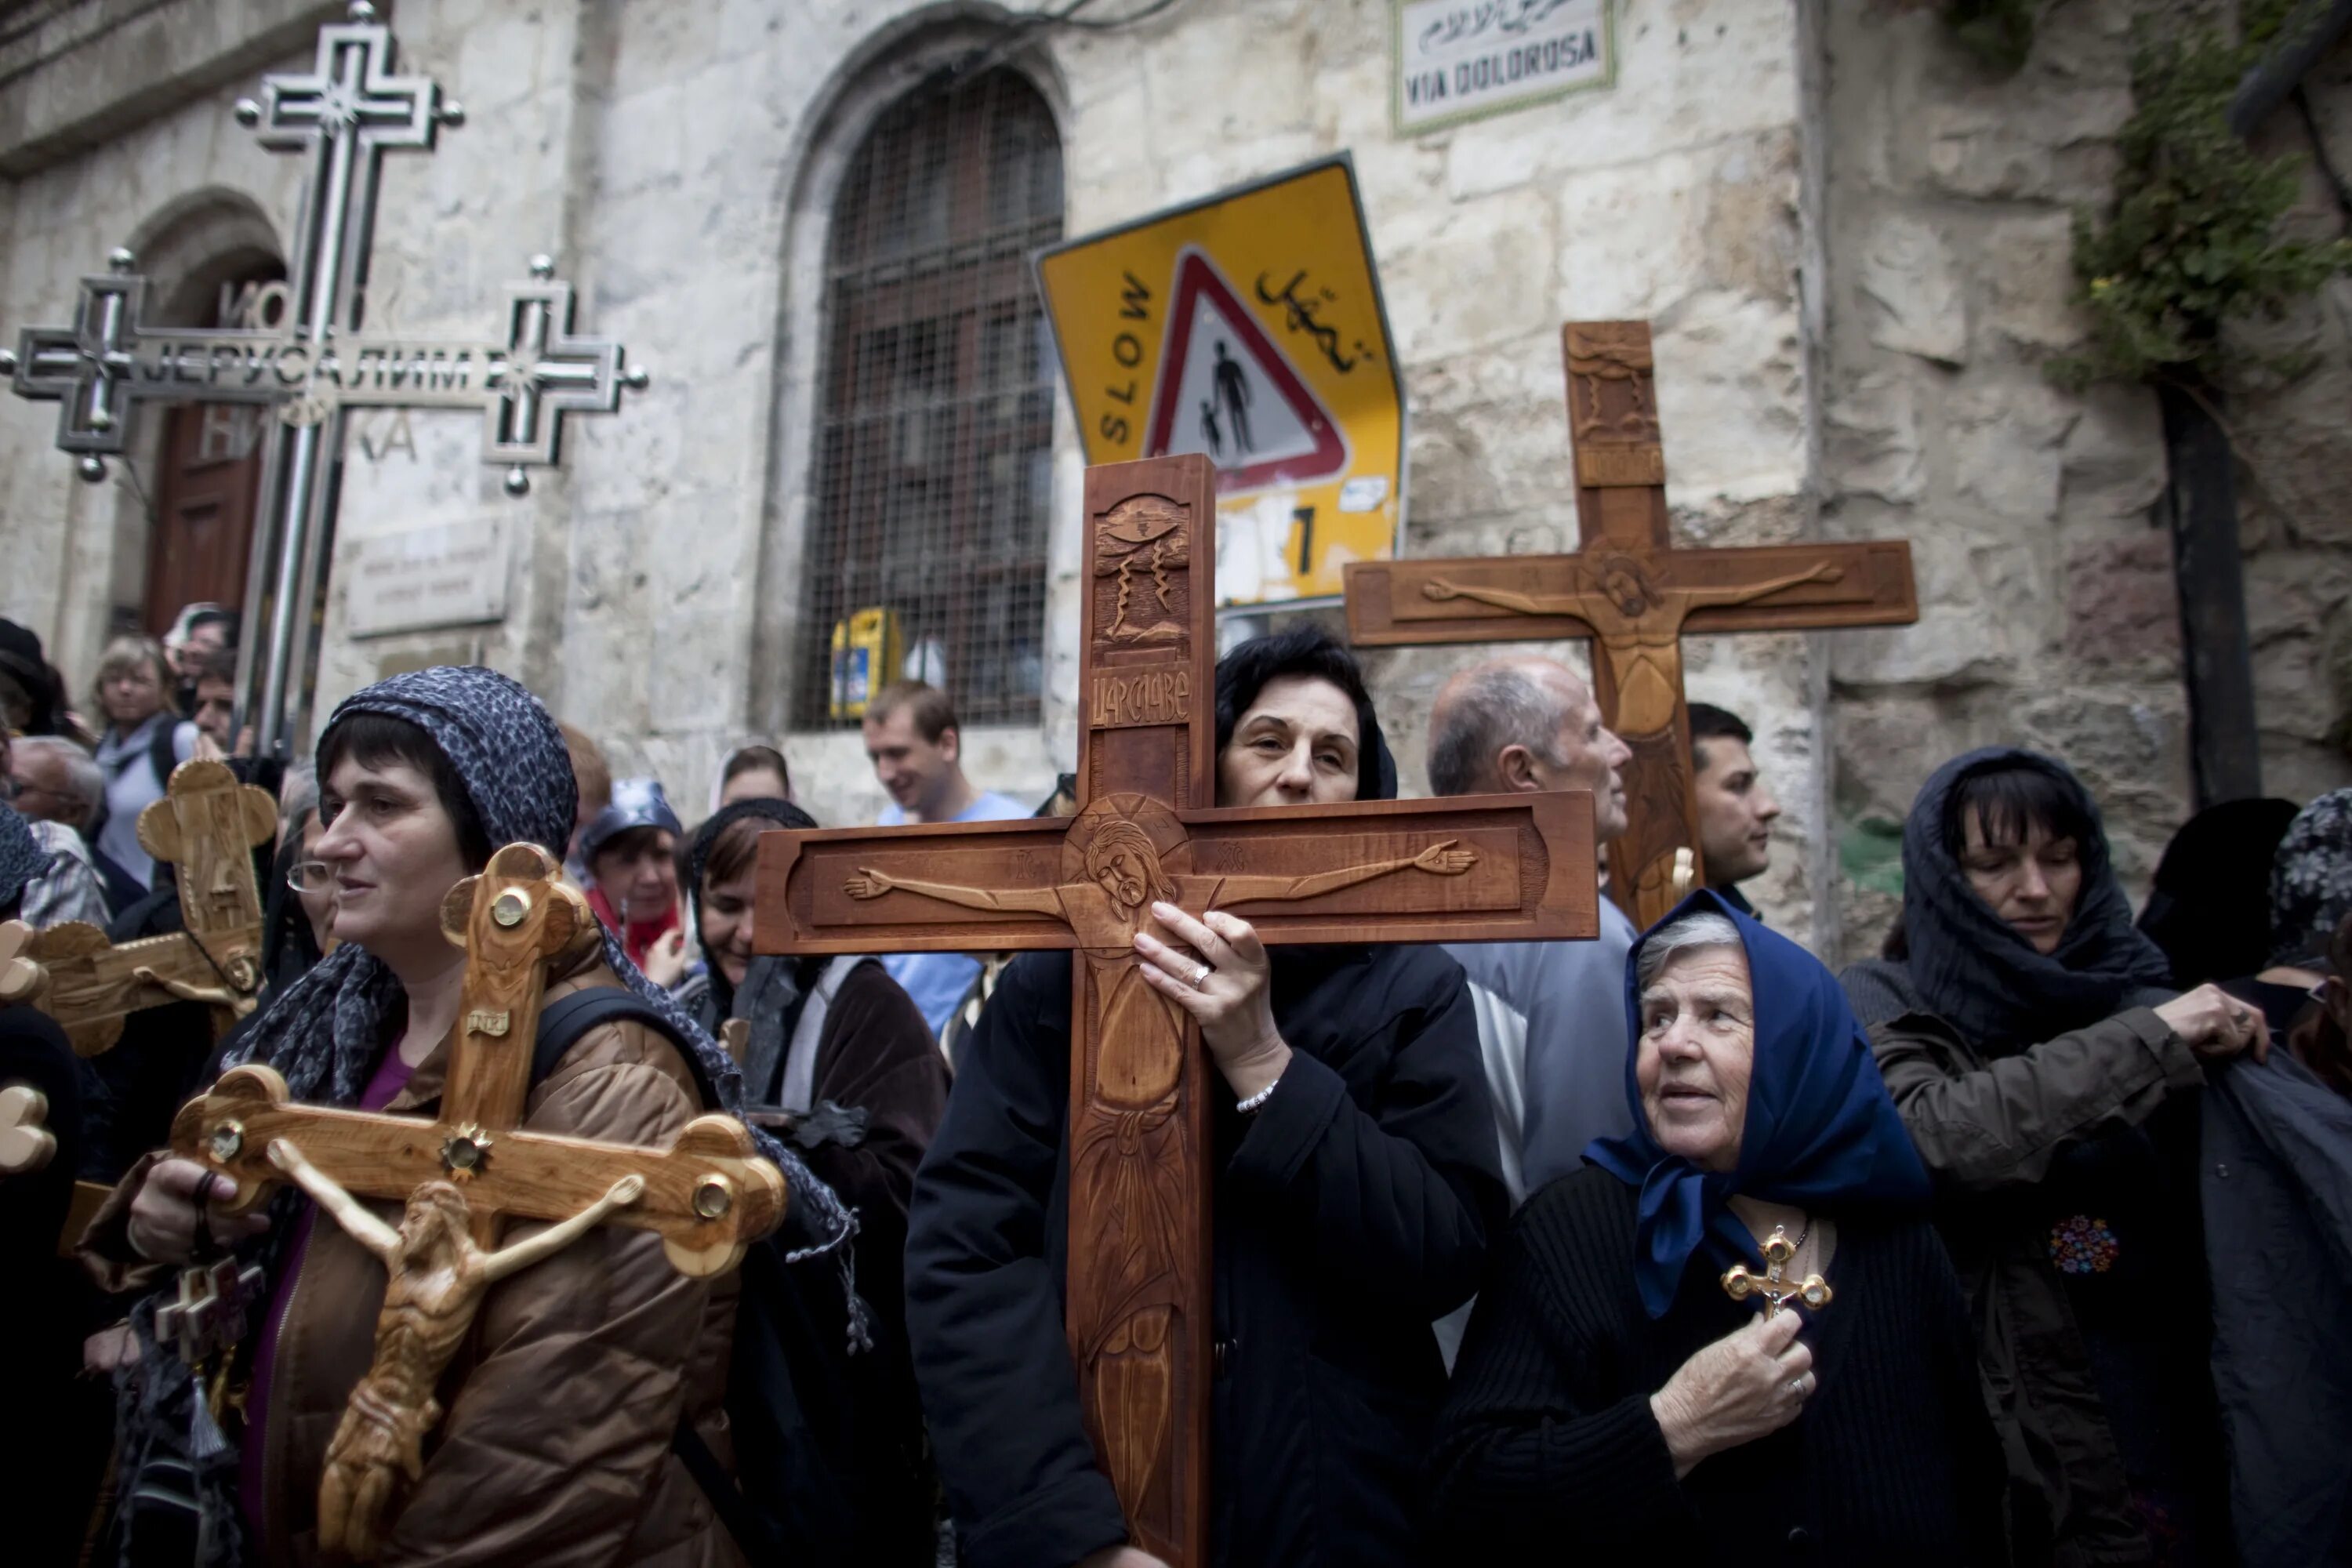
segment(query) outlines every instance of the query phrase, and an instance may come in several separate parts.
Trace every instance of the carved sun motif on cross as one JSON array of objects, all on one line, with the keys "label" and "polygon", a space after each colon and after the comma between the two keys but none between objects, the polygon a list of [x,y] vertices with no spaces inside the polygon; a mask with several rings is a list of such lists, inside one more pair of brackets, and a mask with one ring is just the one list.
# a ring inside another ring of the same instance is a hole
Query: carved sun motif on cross
[{"label": "carved sun motif on cross", "polygon": [[340,80],[329,82],[319,100],[318,121],[322,131],[330,135],[337,135],[357,125],[360,119],[360,109],[355,89],[348,83]]}]

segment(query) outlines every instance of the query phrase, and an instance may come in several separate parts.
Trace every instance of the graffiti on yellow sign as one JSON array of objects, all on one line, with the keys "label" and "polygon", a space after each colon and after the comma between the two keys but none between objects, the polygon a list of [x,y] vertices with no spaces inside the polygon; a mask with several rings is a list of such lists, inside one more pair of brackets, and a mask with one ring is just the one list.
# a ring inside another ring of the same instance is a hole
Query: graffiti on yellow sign
[{"label": "graffiti on yellow sign", "polygon": [[1402,387],[1350,162],[1343,155],[1041,252],[1036,266],[1090,464],[1194,451],[1208,456],[1219,472],[1219,604],[1238,606],[1338,595],[1347,562],[1391,559],[1402,525],[1404,424]]}]

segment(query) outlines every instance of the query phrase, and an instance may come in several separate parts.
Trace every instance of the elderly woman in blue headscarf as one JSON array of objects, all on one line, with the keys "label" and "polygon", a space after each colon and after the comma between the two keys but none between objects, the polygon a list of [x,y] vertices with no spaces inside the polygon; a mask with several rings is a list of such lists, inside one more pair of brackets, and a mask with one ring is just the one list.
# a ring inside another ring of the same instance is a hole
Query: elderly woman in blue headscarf
[{"label": "elderly woman in blue headscarf", "polygon": [[[1997,1456],[1979,1388],[1961,1291],[1925,1211],[1928,1183],[1835,979],[1805,951],[1702,890],[1638,941],[1628,960],[1630,1135],[1591,1144],[1584,1170],[1546,1186],[1523,1208],[1490,1270],[1470,1326],[1428,1468],[1433,1525],[1452,1560],[1501,1563],[1633,1552],[1656,1561],[1810,1560],[1847,1563],[1970,1564],[2002,1562]],[[1787,1248],[1784,1281],[1823,1280],[1827,1301],[1769,1312],[1756,1291],[1736,1299],[1725,1278],[1735,1267],[1769,1279],[1768,1244]]]},{"label": "elderly woman in blue headscarf", "polygon": [[[734,1279],[692,1279],[670,1268],[653,1232],[604,1227],[491,1288],[456,1357],[457,1376],[382,1544],[381,1562],[732,1563],[740,1556],[676,1447],[689,1432],[722,1457],[729,1451],[723,1406],[736,1288]],[[441,1097],[461,997],[465,954],[443,937],[439,910],[452,886],[517,840],[559,852],[574,823],[575,786],[562,737],[545,708],[515,682],[488,670],[436,668],[400,676],[361,691],[336,708],[317,748],[323,834],[310,852],[332,873],[338,949],[277,995],[231,1057],[276,1068],[297,1100],[431,1116]],[[117,1561],[175,1561],[305,1563],[320,1558],[323,1457],[354,1386],[370,1368],[385,1276],[376,1258],[289,1186],[263,1212],[234,1217],[217,1208],[228,1184],[200,1165],[156,1152],[132,1168],[83,1239],[85,1257],[117,1289],[169,1281],[168,1269],[232,1246],[267,1279],[222,1385],[201,1392],[140,1309],[131,1318],[144,1353],[122,1371],[121,1497],[110,1542]],[[740,1081],[723,1051],[639,974],[609,934],[591,934],[547,990],[550,1002],[585,988],[625,986],[651,1003],[666,1026],[629,1019],[588,1029],[531,1089],[522,1125],[531,1131],[627,1143],[665,1144],[702,1110],[740,1104]],[[788,1231],[816,1251],[841,1245],[853,1227],[833,1196],[794,1157],[768,1140],[793,1195]]]}]

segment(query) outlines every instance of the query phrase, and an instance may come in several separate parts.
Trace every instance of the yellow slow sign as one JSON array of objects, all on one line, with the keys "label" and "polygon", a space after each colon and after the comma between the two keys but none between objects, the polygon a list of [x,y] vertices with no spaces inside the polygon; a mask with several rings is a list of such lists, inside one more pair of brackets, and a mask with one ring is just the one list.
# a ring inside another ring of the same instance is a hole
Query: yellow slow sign
[{"label": "yellow slow sign", "polygon": [[1402,530],[1404,437],[1402,389],[1350,161],[1343,155],[1043,251],[1036,267],[1091,465],[1192,451],[1206,454],[1217,468],[1219,504],[1217,589],[1220,605],[1239,606],[1339,595],[1347,562],[1391,559]]}]

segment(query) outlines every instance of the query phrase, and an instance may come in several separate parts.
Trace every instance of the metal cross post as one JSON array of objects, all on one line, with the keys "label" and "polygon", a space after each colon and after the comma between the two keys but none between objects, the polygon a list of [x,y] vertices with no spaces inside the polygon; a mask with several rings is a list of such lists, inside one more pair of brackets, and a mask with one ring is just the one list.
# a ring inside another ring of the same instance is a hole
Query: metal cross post
[{"label": "metal cross post", "polygon": [[0,362],[19,396],[61,403],[57,446],[78,456],[82,479],[102,480],[106,458],[127,452],[131,410],[139,403],[226,403],[273,406],[280,427],[268,439],[246,601],[249,611],[268,606],[267,638],[246,637],[240,657],[238,728],[251,721],[263,755],[288,751],[307,696],[318,600],[338,505],[346,414],[352,407],[466,408],[485,414],[484,460],[509,465],[505,489],[518,497],[530,489],[528,468],[558,462],[563,414],[615,412],[623,389],[642,390],[648,380],[618,343],[573,335],[574,293],[545,255],[530,258],[530,280],[508,286],[503,334],[493,340],[426,341],[364,330],[365,289],[383,153],[435,147],[438,127],[462,123],[462,110],[425,77],[394,75],[394,41],[366,0],[353,0],[348,21],[321,27],[313,70],[265,77],[259,100],[240,100],[236,114],[270,151],[304,153],[311,163],[294,233],[289,279],[276,319],[241,330],[177,331],[144,321],[147,283],[126,248],[110,254],[108,274],[85,278],[72,326],[26,329]]}]

